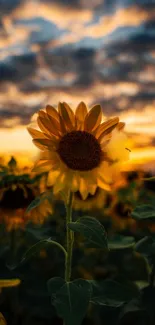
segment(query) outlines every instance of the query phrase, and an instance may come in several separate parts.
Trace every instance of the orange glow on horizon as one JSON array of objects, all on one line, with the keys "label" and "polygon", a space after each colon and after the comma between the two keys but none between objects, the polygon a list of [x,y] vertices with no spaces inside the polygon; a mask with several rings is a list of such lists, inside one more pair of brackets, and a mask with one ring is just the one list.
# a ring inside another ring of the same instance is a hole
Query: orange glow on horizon
[{"label": "orange glow on horizon", "polygon": [[[0,136],[3,141],[1,141],[0,151],[0,155],[4,160],[8,160],[10,156],[14,155],[22,166],[26,165],[28,166],[32,166],[37,157],[39,151],[33,144],[30,136],[27,131],[26,127],[18,127],[11,129],[0,129]],[[136,129],[137,131],[141,131],[141,136],[140,134],[136,145],[136,136],[134,142],[134,137],[130,137],[130,132],[128,132],[129,143],[128,146],[131,150],[130,159],[124,166],[125,170],[137,166],[135,165],[141,166],[153,161],[155,161],[155,147],[151,146],[146,140],[146,146],[142,147],[138,141],[144,137],[142,131],[147,132],[149,129],[149,124],[147,128],[142,125],[140,130]],[[132,130],[131,125],[127,125],[127,130],[135,131],[135,124]],[[153,126],[148,133],[153,135]]]}]

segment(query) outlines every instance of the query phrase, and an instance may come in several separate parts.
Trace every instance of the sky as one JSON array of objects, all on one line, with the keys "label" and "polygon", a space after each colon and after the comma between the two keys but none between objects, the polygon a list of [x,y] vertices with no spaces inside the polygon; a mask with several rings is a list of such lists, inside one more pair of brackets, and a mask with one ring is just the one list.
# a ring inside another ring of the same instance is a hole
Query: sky
[{"label": "sky", "polygon": [[0,0],[0,138],[0,155],[20,154],[20,158],[29,155],[31,160],[35,159],[37,152],[26,129],[36,111],[50,104],[56,107],[58,102],[66,101],[74,107],[83,99],[90,108],[93,104],[101,103],[104,114],[108,117],[119,115],[120,119],[126,122],[126,130],[129,136],[132,151],[131,156],[131,163],[149,163],[149,168],[154,168],[155,156],[155,28],[155,0],[12,0]]}]

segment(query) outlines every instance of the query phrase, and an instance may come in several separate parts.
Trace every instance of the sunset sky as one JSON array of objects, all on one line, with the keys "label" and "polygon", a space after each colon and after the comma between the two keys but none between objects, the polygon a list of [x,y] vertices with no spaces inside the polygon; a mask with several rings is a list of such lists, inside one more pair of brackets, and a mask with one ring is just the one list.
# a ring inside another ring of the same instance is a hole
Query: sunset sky
[{"label": "sunset sky", "polygon": [[149,164],[149,168],[154,169],[155,155],[155,28],[155,0],[0,0],[0,132],[0,156],[7,156],[15,154],[30,161],[34,160],[37,153],[26,130],[26,126],[30,123],[31,118],[36,111],[48,104],[56,106],[59,101],[66,101],[74,107],[83,99],[90,107],[96,103],[100,103],[106,116],[120,116],[120,119],[126,122],[126,130],[129,135],[129,144],[131,148],[131,164],[138,163]]}]

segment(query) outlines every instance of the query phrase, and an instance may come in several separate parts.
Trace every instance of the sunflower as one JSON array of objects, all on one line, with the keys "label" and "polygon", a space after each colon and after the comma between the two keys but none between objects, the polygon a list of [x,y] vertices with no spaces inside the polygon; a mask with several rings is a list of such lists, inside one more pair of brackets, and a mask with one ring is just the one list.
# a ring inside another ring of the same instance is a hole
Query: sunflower
[{"label": "sunflower", "polygon": [[22,209],[26,208],[30,203],[33,199],[34,200],[37,195],[39,195],[39,188],[40,174],[39,177],[30,177],[30,175],[22,172],[17,174],[13,172],[8,172],[8,171],[1,177],[0,182],[0,208],[5,209],[3,210],[12,209],[10,210]]},{"label": "sunflower", "polygon": [[115,201],[115,199],[111,207],[106,211],[106,215],[108,215],[112,222],[113,226],[116,229],[114,230],[122,231],[126,229],[131,229],[129,230],[135,231],[136,227],[136,222],[130,216],[132,209],[132,208],[131,204],[127,203],[124,203],[120,201]]},{"label": "sunflower", "polygon": [[87,197],[84,201],[79,191],[75,192],[74,197],[73,208],[74,206],[75,210],[79,210],[88,211],[93,209],[97,209],[101,210],[106,204],[107,200],[107,192],[104,190],[98,187],[97,186],[95,194],[94,195],[90,194],[89,193]]},{"label": "sunflower", "polygon": [[10,173],[5,173],[0,181],[0,221],[6,225],[7,231],[12,231],[13,229],[24,228],[27,223],[31,221],[36,224],[42,224],[48,215],[52,214],[52,209],[51,205],[47,199],[42,200],[40,204],[28,213],[25,212],[28,206],[36,197],[36,196],[40,195],[40,178],[36,177],[32,178],[27,174],[20,174],[18,175]]},{"label": "sunflower", "polygon": [[41,205],[39,205],[33,209],[28,213],[26,212],[26,208],[24,209],[13,209],[15,210],[9,209],[1,209],[0,207],[0,222],[5,224],[6,226],[7,231],[10,231],[20,229],[24,229],[27,223],[31,222],[34,224],[43,224],[46,218],[47,218],[53,213],[53,209],[52,206],[46,198],[44,201],[39,204]]},{"label": "sunflower", "polygon": [[55,195],[60,191],[69,190],[73,192],[79,191],[84,201],[90,192],[92,196],[98,187],[108,191],[110,190],[114,179],[117,175],[122,161],[127,160],[129,156],[129,152],[126,147],[126,136],[122,131],[124,127],[124,123],[120,122],[118,116],[102,122],[103,116],[100,104],[93,106],[89,112],[84,102],[82,102],[76,107],[75,114],[67,103],[58,103],[58,110],[48,104],[45,111],[39,110],[37,121],[40,131],[29,127],[28,130],[33,138],[33,142],[41,151],[40,157],[34,167],[33,171],[37,172],[45,171],[49,171],[48,182],[48,186],[53,186],[53,191]]},{"label": "sunflower", "polygon": [[26,209],[17,209],[13,210],[9,209],[0,209],[0,222],[5,224],[7,232],[14,230],[20,229],[24,229],[26,225],[30,222],[34,224],[43,224],[46,219],[53,213],[53,209],[52,206],[46,198],[41,204],[33,209],[28,213],[27,214]]}]

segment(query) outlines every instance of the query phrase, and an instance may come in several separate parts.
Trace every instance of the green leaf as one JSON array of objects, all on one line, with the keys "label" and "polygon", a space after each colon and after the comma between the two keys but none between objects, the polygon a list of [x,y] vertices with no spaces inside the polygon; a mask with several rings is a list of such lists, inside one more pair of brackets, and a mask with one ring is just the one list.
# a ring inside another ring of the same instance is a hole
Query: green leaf
[{"label": "green leaf", "polygon": [[146,310],[142,308],[140,301],[135,299],[136,300],[133,300],[124,306],[119,317],[119,323],[120,325],[131,324],[136,324],[149,325],[150,323],[150,319],[149,315]]},{"label": "green leaf", "polygon": [[108,245],[110,250],[119,250],[131,248],[134,246],[135,242],[134,237],[130,236],[114,235],[116,236],[112,236],[114,237],[108,239]]},{"label": "green leaf", "polygon": [[83,319],[86,313],[89,303],[91,295],[91,286],[89,282],[85,280],[81,279],[76,280],[72,282],[66,282],[61,278],[53,278],[48,281],[48,288],[51,295],[52,303],[55,307],[57,311],[58,316],[62,318],[64,320],[65,324],[66,325],[81,325]]},{"label": "green leaf", "polygon": [[155,207],[151,205],[145,204],[137,206],[131,214],[131,217],[136,220],[139,221],[149,220],[150,221],[155,221]]},{"label": "green leaf", "polygon": [[129,284],[121,283],[111,280],[106,280],[101,282],[93,281],[88,281],[91,283],[92,287],[92,291],[91,302],[98,305],[104,305],[114,307],[118,307],[134,298],[138,297],[139,295],[139,291],[137,287],[136,286],[132,286]]},{"label": "green leaf", "polygon": [[27,251],[24,255],[22,259],[22,262],[28,259],[34,255],[38,252],[44,247],[49,244],[50,244],[54,245],[58,247],[63,251],[64,255],[67,255],[67,253],[65,249],[62,245],[55,241],[54,241],[50,238],[46,239],[40,241],[35,244],[29,249]]},{"label": "green leaf", "polygon": [[42,240],[33,245],[30,249],[27,250],[22,259],[22,262],[30,258],[34,255],[38,253],[41,249],[47,245],[48,241],[47,239],[43,240]]},{"label": "green leaf", "polygon": [[151,257],[149,256],[155,255],[155,242],[152,237],[146,236],[136,243],[135,248],[135,250],[146,257]]},{"label": "green leaf", "polygon": [[86,238],[87,242],[86,241],[86,246],[92,248],[102,248],[107,249],[108,247],[107,236],[104,228],[100,222],[96,219],[91,217],[87,217],[87,216],[79,219],[75,222],[69,223],[68,226],[71,230],[75,232],[79,232],[81,234]]},{"label": "green leaf", "polygon": [[34,199],[27,208],[26,213],[28,213],[33,209],[37,207],[46,199],[49,199],[47,200],[51,203],[53,195],[51,191],[46,191],[48,192],[44,192],[39,196]]},{"label": "green leaf", "polygon": [[66,283],[65,280],[59,277],[53,277],[55,278],[50,278],[52,279],[48,280],[47,284],[49,293],[50,293],[52,299],[61,288]]},{"label": "green leaf", "polygon": [[149,286],[149,282],[147,281],[136,281],[134,282],[140,290],[145,288]]},{"label": "green leaf", "polygon": [[40,205],[42,201],[42,199],[39,195],[39,197],[36,197],[30,204],[27,208],[26,211],[26,213],[28,213],[32,210]]}]

